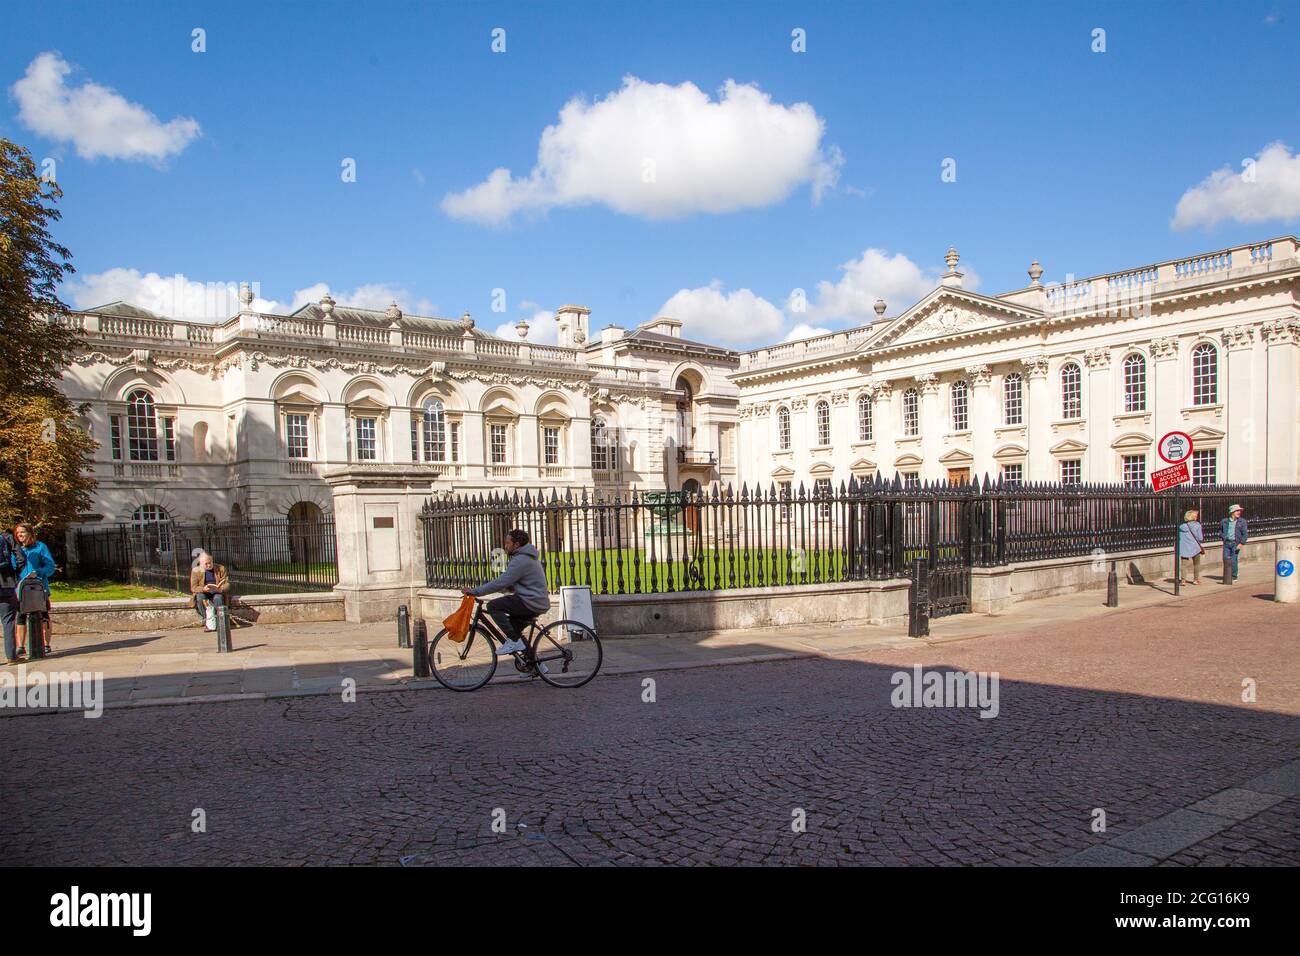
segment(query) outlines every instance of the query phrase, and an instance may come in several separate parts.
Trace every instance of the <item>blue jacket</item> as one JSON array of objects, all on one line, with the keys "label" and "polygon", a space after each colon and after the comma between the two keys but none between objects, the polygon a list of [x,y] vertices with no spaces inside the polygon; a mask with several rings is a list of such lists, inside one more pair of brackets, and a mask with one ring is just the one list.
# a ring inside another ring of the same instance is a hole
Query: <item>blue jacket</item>
[{"label": "blue jacket", "polygon": [[1238,547],[1243,544],[1248,540],[1248,529],[1245,517],[1236,519],[1233,538],[1235,539],[1231,543],[1228,538],[1228,528],[1229,518],[1225,518],[1221,520],[1220,531],[1223,542],[1225,546],[1234,543]]},{"label": "blue jacket", "polygon": [[1195,557],[1201,553],[1204,535],[1202,527],[1199,521],[1192,521],[1179,524],[1179,551],[1180,557],[1187,558]]},{"label": "blue jacket", "polygon": [[19,582],[31,575],[36,575],[48,592],[49,580],[56,570],[54,560],[45,542],[37,541],[32,547],[22,547],[27,559],[26,565],[19,576]]}]

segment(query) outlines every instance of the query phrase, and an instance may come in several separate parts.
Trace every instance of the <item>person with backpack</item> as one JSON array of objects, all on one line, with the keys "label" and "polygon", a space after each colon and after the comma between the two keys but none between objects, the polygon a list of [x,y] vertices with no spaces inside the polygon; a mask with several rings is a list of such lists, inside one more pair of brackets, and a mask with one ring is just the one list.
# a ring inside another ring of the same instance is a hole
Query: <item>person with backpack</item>
[{"label": "person with backpack", "polygon": [[3,630],[4,651],[7,663],[14,664],[19,662],[15,639],[15,631],[18,615],[18,605],[17,588],[20,572],[25,568],[26,560],[24,552],[8,529],[3,529],[0,533],[0,626]]},{"label": "person with backpack", "polygon": [[[18,578],[19,610],[26,606],[25,595],[30,599],[30,592],[39,585],[45,609],[40,611],[42,623],[42,634],[32,638],[43,640],[44,654],[51,654],[51,640],[49,612],[49,581],[56,569],[54,559],[47,546],[38,540],[33,525],[26,523],[21,523],[15,526],[16,537],[26,560],[25,565]],[[17,655],[21,657],[26,655],[26,614],[21,614],[17,629]],[[23,584],[32,578],[37,584]]]}]

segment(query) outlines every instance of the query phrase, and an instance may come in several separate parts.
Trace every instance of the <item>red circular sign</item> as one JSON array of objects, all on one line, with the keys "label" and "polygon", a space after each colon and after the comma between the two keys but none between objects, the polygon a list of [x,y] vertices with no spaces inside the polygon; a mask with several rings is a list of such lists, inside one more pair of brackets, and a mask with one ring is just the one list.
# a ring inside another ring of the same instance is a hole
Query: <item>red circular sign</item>
[{"label": "red circular sign", "polygon": [[1190,458],[1193,449],[1191,436],[1186,433],[1179,431],[1171,431],[1162,437],[1157,446],[1158,455],[1166,462],[1172,465],[1180,464]]}]

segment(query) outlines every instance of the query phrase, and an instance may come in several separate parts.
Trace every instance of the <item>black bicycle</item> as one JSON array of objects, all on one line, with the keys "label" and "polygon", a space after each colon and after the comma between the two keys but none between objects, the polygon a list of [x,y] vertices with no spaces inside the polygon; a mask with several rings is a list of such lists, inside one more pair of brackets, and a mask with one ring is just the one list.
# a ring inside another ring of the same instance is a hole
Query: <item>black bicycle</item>
[{"label": "black bicycle", "polygon": [[[529,624],[524,640],[525,649],[512,655],[516,669],[521,673],[539,677],[553,687],[578,688],[589,682],[599,670],[603,657],[600,641],[593,629],[577,620],[559,620],[539,628],[535,618]],[[506,643],[506,638],[484,610],[484,600],[476,598],[475,613],[465,639],[458,643],[450,638],[446,629],[441,630],[430,643],[429,654],[432,673],[447,688],[457,691],[473,691],[487,684],[495,673],[498,661],[498,645]]]}]

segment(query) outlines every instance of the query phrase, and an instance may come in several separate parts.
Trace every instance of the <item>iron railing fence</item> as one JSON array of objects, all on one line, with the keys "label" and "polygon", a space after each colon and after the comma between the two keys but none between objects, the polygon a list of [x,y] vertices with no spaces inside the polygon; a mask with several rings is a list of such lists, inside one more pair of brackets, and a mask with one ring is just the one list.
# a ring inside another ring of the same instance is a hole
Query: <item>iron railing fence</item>
[{"label": "iron railing fence", "polygon": [[[698,492],[633,491],[604,497],[586,490],[541,496],[503,492],[427,500],[421,514],[427,585],[457,589],[484,583],[504,568],[503,537],[510,528],[523,528],[537,547],[552,591],[564,585],[588,585],[596,594],[627,594],[784,586],[909,576],[913,561],[923,557],[934,571],[949,567],[991,566],[1035,560],[1173,546],[1175,529],[1186,509],[1200,510],[1207,541],[1218,540],[1220,522],[1233,502],[1243,506],[1252,534],[1300,531],[1300,486],[1201,485],[1161,492],[1119,485],[1034,483],[924,483],[908,487],[878,479],[827,489],[729,488]],[[969,580],[953,575],[953,587],[969,587]]]},{"label": "iron railing fence", "polygon": [[315,520],[263,519],[184,526],[173,522],[127,523],[74,531],[76,550],[75,575],[81,579],[102,578],[189,593],[189,577],[195,548],[210,552],[217,563],[226,566],[233,594],[258,594],[329,590],[338,582],[335,526],[331,516]]}]

